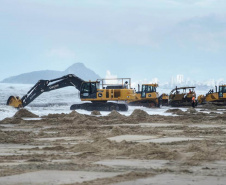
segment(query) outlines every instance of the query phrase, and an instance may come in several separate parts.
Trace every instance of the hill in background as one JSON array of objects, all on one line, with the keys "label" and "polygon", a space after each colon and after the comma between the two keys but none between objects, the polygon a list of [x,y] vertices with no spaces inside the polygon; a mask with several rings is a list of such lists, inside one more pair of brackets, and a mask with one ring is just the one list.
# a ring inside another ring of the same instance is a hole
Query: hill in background
[{"label": "hill in background", "polygon": [[95,72],[88,68],[82,63],[75,63],[69,67],[64,71],[45,70],[40,71],[36,71],[28,73],[24,73],[19,75],[10,77],[3,80],[2,83],[10,83],[29,84],[33,84],[40,80],[40,79],[47,80],[48,80],[61,77],[62,76],[69,74],[73,74],[77,76],[86,81],[91,80],[95,80],[101,77],[95,73]]}]

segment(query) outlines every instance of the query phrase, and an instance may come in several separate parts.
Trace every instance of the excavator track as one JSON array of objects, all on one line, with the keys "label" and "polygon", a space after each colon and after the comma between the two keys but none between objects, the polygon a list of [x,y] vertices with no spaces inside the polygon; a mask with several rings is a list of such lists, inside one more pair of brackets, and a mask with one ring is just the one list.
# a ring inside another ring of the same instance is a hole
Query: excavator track
[{"label": "excavator track", "polygon": [[80,109],[90,111],[96,110],[99,111],[110,111],[114,110],[119,111],[127,111],[128,109],[128,105],[126,104],[121,104],[110,102],[94,102],[90,103],[76,104],[71,105],[70,110],[75,110]]}]

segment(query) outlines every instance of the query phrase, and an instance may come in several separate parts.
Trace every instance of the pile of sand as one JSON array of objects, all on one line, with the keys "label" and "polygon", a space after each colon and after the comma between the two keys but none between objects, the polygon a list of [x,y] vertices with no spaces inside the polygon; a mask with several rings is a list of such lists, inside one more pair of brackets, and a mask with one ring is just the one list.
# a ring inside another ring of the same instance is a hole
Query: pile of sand
[{"label": "pile of sand", "polygon": [[43,118],[44,118],[50,123],[58,122],[59,123],[62,125],[68,126],[69,125],[84,124],[84,125],[88,123],[88,122],[91,123],[91,119],[94,117],[92,116],[81,114],[75,111],[70,112],[72,113],[67,114],[61,113],[63,114],[48,114],[47,116],[43,116]]},{"label": "pile of sand", "polygon": [[12,117],[16,118],[20,118],[24,117],[29,118],[38,118],[39,116],[31,112],[26,109],[20,109],[20,110],[16,112],[16,114]]},{"label": "pile of sand", "polygon": [[145,120],[151,117],[150,116],[147,112],[146,112],[142,110],[138,109],[135,109],[131,115],[129,117],[133,119],[140,120]]},{"label": "pile of sand", "polygon": [[108,114],[108,117],[112,119],[119,119],[124,118],[126,117],[120,114],[120,113],[115,110],[112,110],[111,113]]},{"label": "pile of sand", "polygon": [[49,114],[46,116],[42,116],[42,118],[57,118],[67,116],[70,114],[66,114],[62,113],[60,114]]},{"label": "pile of sand", "polygon": [[80,115],[84,115],[77,112],[78,111],[72,110],[74,111],[70,111],[72,112],[68,114],[65,116],[74,117],[79,117]]},{"label": "pile of sand", "polygon": [[91,118],[93,117],[88,115],[78,113],[77,111],[73,110],[72,112],[64,116],[64,120],[65,119],[68,117],[72,118],[74,122],[74,120],[80,121]]},{"label": "pile of sand", "polygon": [[6,118],[1,121],[0,120],[0,124],[20,124],[22,120],[23,117],[30,118],[38,118],[39,116],[25,109],[21,109],[17,111],[14,116],[10,118]]},{"label": "pile of sand", "polygon": [[14,116],[10,118],[6,118],[1,121],[0,120],[0,124],[20,124],[22,120],[22,118],[38,118],[39,116],[31,112],[26,109],[21,109],[17,111],[15,115],[14,113]]}]

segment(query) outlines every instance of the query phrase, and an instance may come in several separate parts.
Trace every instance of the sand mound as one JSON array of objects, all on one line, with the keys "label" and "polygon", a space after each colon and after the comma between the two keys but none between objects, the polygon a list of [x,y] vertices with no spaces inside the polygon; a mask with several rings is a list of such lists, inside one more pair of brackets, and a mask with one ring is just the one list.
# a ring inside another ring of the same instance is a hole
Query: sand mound
[{"label": "sand mound", "polygon": [[112,111],[112,112],[107,115],[112,119],[119,119],[125,117],[119,113],[115,110]]},{"label": "sand mound", "polygon": [[35,118],[39,117],[39,116],[25,109],[20,109],[19,112],[18,110],[14,116],[14,118],[23,118],[21,117]]},{"label": "sand mound", "polygon": [[73,117],[76,117],[81,115],[81,114],[74,110],[72,112],[65,116]]},{"label": "sand mound", "polygon": [[44,118],[57,118],[65,116],[65,114],[63,113],[59,114],[49,114],[46,116],[41,116]]},{"label": "sand mound", "polygon": [[164,112],[169,113],[180,115],[184,115],[186,113],[184,112],[180,109],[168,109],[168,110]]},{"label": "sand mound", "polygon": [[70,112],[72,113],[66,115],[64,118],[70,117],[74,119],[75,120],[83,120],[90,117],[90,116],[83,114],[81,114],[75,111]]},{"label": "sand mound", "polygon": [[139,109],[135,109],[131,115],[130,114],[130,118],[134,119],[143,120],[148,118],[151,116],[146,112],[144,111]]},{"label": "sand mound", "polygon": [[98,111],[95,110],[91,112],[91,115],[100,115],[102,114]]}]

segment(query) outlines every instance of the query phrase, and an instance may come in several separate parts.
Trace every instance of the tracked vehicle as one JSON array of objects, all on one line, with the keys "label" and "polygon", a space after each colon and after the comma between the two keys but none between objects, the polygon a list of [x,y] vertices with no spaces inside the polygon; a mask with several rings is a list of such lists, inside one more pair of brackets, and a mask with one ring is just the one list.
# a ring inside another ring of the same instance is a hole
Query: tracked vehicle
[{"label": "tracked vehicle", "polygon": [[226,85],[220,85],[217,91],[217,86],[215,86],[215,93],[213,89],[210,89],[208,93],[204,96],[205,95],[200,95],[198,96],[198,100],[199,104],[205,104],[207,103],[217,105],[226,105]]},{"label": "tracked vehicle", "polygon": [[[7,104],[16,108],[22,108],[26,106],[30,103],[36,98],[43,93],[62,88],[70,86],[74,86],[78,90],[80,91],[80,97],[81,101],[89,101],[88,103],[74,104],[70,107],[71,110],[82,109],[90,111],[94,110],[105,111],[117,110],[120,111],[127,111],[128,107],[126,103],[119,103],[124,102],[128,100],[135,99],[135,94],[133,89],[131,89],[131,79],[129,78],[107,79],[112,80],[119,82],[119,84],[107,84],[105,79],[99,79],[96,81],[85,81],[78,77],[72,74],[70,74],[62,77],[50,80],[39,80],[21,99],[17,96],[10,96],[7,101]],[[129,82],[126,89],[124,86],[125,81]]]},{"label": "tracked vehicle", "polygon": [[174,106],[172,107],[183,106],[191,106],[192,102],[192,97],[194,96],[196,99],[195,87],[177,87],[171,91],[169,97],[169,105]]},{"label": "tracked vehicle", "polygon": [[136,106],[153,107],[159,107],[161,103],[161,99],[158,92],[156,92],[157,86],[158,88],[158,84],[142,84],[141,92],[140,89],[140,85],[138,85],[138,92],[136,92],[135,97],[135,99],[128,100],[128,104],[132,106]]}]

